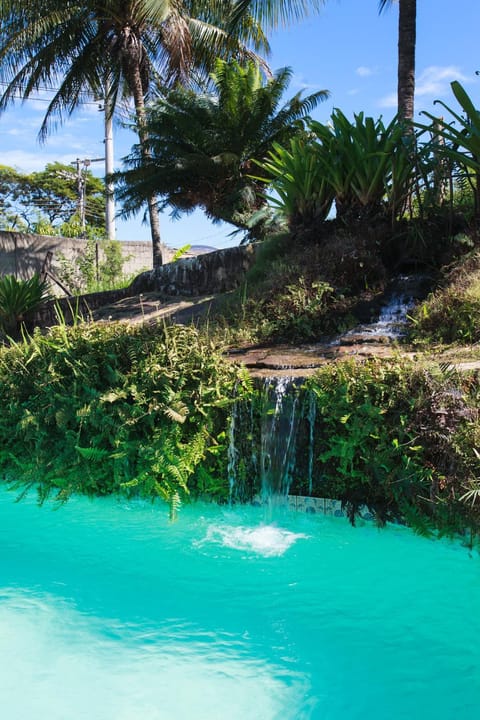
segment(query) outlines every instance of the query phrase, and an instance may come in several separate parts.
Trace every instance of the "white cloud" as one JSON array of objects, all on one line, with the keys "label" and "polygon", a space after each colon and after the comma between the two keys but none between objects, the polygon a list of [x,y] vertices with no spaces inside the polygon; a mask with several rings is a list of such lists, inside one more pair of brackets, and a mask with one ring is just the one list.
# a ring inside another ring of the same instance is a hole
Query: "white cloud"
[{"label": "white cloud", "polygon": [[72,161],[72,153],[61,155],[45,152],[30,152],[19,150],[13,150],[9,151],[2,151],[1,156],[2,164],[7,166],[16,168],[22,172],[31,172],[43,170],[48,163],[52,163],[56,161],[63,163],[68,164]]},{"label": "white cloud", "polygon": [[379,107],[386,108],[397,108],[397,93],[390,93],[389,95],[382,97],[378,102]]},{"label": "white cloud", "polygon": [[372,68],[365,66],[360,66],[356,68],[355,73],[361,77],[368,77],[374,74],[375,72]]},{"label": "white cloud", "polygon": [[[451,66],[430,66],[424,69],[416,78],[415,97],[420,98],[430,97],[437,98],[450,94],[450,83],[455,80],[468,83],[469,79],[460,70],[457,66]],[[397,105],[397,93],[391,93],[381,98],[377,103],[379,107],[386,108],[395,108]]]},{"label": "white cloud", "polygon": [[416,96],[420,97],[429,96],[439,96],[447,94],[450,89],[450,83],[455,80],[463,82],[468,81],[468,78],[463,75],[457,66],[447,66],[443,67],[437,66],[431,66],[422,71],[416,80]]}]

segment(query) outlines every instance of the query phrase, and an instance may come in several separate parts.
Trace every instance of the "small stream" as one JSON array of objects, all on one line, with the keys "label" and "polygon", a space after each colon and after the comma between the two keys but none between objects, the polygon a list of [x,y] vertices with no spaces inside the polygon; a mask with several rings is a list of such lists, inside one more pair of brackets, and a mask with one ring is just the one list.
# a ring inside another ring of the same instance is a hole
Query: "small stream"
[{"label": "small stream", "polygon": [[424,275],[400,275],[393,279],[385,290],[380,306],[377,319],[370,322],[360,324],[335,340],[332,344],[341,344],[345,339],[359,335],[380,337],[390,339],[395,339],[404,336],[408,314],[419,300],[424,298],[428,292],[430,285],[430,278]]}]

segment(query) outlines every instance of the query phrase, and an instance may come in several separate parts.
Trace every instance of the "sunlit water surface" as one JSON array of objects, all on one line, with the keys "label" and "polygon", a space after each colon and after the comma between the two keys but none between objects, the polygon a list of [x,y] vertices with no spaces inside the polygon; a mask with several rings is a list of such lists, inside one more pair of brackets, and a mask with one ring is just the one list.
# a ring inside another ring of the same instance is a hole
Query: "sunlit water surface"
[{"label": "sunlit water surface", "polygon": [[372,524],[352,529],[345,520],[287,513],[267,522],[260,508],[227,509],[206,505],[184,507],[176,524],[168,523],[165,507],[111,500],[74,499],[58,510],[37,507],[33,498],[14,505],[12,493],[0,492],[0,717],[10,720],[83,720],[386,720],[460,720],[477,717],[480,706],[480,558],[454,543],[424,540],[397,526],[378,531]]}]

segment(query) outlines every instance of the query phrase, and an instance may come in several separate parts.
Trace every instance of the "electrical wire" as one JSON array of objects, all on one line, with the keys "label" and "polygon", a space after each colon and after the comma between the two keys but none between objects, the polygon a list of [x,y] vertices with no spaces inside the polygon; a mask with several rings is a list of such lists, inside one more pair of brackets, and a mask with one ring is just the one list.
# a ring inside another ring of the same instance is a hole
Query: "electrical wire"
[{"label": "electrical wire", "polygon": [[[51,102],[53,98],[46,98],[39,96],[31,96],[25,97],[20,93],[26,88],[19,88],[21,87],[15,89],[15,94],[13,95],[13,99],[21,99],[25,101],[32,101]],[[35,89],[38,92],[48,92],[53,94],[58,92],[59,88],[39,87]],[[82,104],[87,104],[100,106],[104,99],[100,98],[97,100],[93,99],[87,100],[82,100]],[[86,92],[80,92],[78,97],[92,98],[92,95]],[[8,88],[11,84],[4,81],[0,81],[0,87]]]}]

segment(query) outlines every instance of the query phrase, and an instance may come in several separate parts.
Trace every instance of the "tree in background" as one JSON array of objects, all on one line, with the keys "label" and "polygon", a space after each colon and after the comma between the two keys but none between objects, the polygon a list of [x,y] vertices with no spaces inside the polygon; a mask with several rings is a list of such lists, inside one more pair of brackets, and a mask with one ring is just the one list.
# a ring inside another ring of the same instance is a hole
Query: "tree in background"
[{"label": "tree in background", "polygon": [[[257,51],[268,51],[268,44],[262,28],[304,14],[307,9],[321,6],[323,0],[267,0],[251,2],[228,0],[90,0],[82,4],[52,0],[26,0],[22,3],[4,0],[0,8],[0,80],[7,85],[0,99],[0,112],[18,97],[25,98],[45,87],[54,91],[40,130],[42,139],[59,122],[93,94],[103,96],[107,89],[106,108],[112,114],[119,99],[127,97],[133,100],[140,144],[147,162],[147,137],[144,122],[145,103],[151,84],[164,89],[180,82],[201,82],[212,68],[215,58],[252,54],[247,45]],[[155,197],[149,197],[148,204],[152,239],[154,267],[162,263],[159,221]]]},{"label": "tree in background", "polygon": [[[399,120],[412,121],[414,116],[415,70],[416,24],[416,10],[417,4],[416,0],[398,0],[399,8],[398,37],[398,64],[397,101],[398,107],[397,112]],[[380,12],[384,10],[386,6],[392,5],[395,0],[379,0]]]},{"label": "tree in background", "polygon": [[147,162],[140,146],[136,146],[126,161],[128,170],[116,176],[120,181],[120,194],[126,213],[138,211],[147,196],[154,194],[161,198],[162,208],[169,207],[176,213],[189,212],[198,207],[202,208],[210,219],[226,221],[242,229],[250,229],[252,218],[265,204],[265,182],[252,177],[256,162],[264,159],[274,143],[285,143],[304,129],[303,121],[311,110],[329,94],[323,90],[302,98],[300,92],[280,106],[292,73],[288,67],[280,70],[269,80],[265,80],[258,65],[253,62],[242,64],[236,61],[226,62],[217,59],[215,71],[211,76],[214,89],[212,94],[202,94],[181,88],[172,91],[149,108],[146,118],[146,128],[149,139]]},{"label": "tree in background", "polygon": [[[55,162],[47,164],[44,170],[25,174],[7,166],[0,166],[0,228],[6,230],[15,230],[43,234],[62,234],[63,226],[72,224],[76,217],[78,228],[77,236],[82,232],[77,214],[79,201],[77,174],[72,166]],[[95,177],[87,170],[83,176],[85,187],[85,217],[88,227],[99,235],[105,235],[104,219],[105,187],[103,180]]]}]

